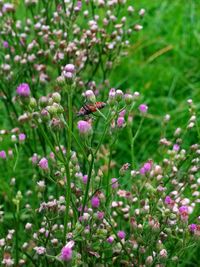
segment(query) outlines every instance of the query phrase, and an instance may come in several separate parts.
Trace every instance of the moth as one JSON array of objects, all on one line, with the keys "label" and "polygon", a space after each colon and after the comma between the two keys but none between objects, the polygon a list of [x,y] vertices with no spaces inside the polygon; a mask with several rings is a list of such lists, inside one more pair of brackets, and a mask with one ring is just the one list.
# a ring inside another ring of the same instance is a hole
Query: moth
[{"label": "moth", "polygon": [[106,103],[102,102],[97,102],[93,104],[86,104],[82,107],[81,108],[77,114],[77,116],[85,116],[93,113],[105,107],[106,105]]}]

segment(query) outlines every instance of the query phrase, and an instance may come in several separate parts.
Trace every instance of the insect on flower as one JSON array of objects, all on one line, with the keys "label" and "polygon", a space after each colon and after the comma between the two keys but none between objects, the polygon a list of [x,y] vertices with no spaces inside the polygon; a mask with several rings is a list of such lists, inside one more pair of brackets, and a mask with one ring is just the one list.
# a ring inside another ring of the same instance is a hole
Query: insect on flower
[{"label": "insect on flower", "polygon": [[106,103],[102,102],[97,102],[93,104],[86,104],[82,107],[81,108],[77,114],[77,116],[85,116],[95,112],[100,109],[104,108],[106,105]]}]

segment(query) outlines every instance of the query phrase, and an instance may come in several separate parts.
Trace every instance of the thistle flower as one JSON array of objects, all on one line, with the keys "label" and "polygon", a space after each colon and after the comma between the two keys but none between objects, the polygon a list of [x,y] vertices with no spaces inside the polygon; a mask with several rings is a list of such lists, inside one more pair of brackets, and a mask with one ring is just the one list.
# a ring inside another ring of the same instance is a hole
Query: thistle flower
[{"label": "thistle flower", "polygon": [[91,200],[91,204],[93,208],[98,208],[100,204],[100,201],[98,197],[96,196],[94,196]]},{"label": "thistle flower", "polygon": [[3,149],[1,152],[0,150],[0,158],[5,159],[6,159],[6,153]]},{"label": "thistle flower", "polygon": [[194,233],[197,228],[197,225],[195,224],[190,224],[188,227],[190,232]]},{"label": "thistle flower", "polygon": [[84,95],[87,99],[89,101],[95,103],[96,102],[96,98],[94,92],[91,90],[87,90],[84,94]]},{"label": "thistle flower", "polygon": [[174,144],[173,149],[173,150],[177,152],[178,150],[179,152],[180,146],[178,144]]},{"label": "thistle flower", "polygon": [[65,71],[69,73],[74,73],[75,71],[75,66],[72,64],[67,64],[64,68]]},{"label": "thistle flower", "polygon": [[118,116],[117,123],[118,128],[122,128],[125,124],[125,120],[124,117],[120,116],[119,118]]},{"label": "thistle flower", "polygon": [[84,184],[87,184],[88,179],[88,175],[83,175],[82,180]]},{"label": "thistle flower", "polygon": [[145,104],[141,104],[139,107],[139,111],[142,113],[146,113],[148,110],[148,106]]},{"label": "thistle flower", "polygon": [[9,46],[9,45],[7,41],[3,41],[3,46],[4,48],[8,48]]},{"label": "thistle flower", "polygon": [[107,242],[111,244],[112,242],[113,244],[114,239],[114,238],[115,237],[111,236],[107,238]]},{"label": "thistle flower", "polygon": [[46,248],[41,246],[39,247],[35,247],[34,249],[38,255],[44,255],[46,252]]},{"label": "thistle flower", "polygon": [[126,236],[125,232],[123,231],[118,231],[117,235],[120,239],[124,239]]},{"label": "thistle flower", "polygon": [[73,253],[72,249],[74,245],[74,241],[71,241],[69,242],[62,248],[61,253],[61,257],[60,255],[61,260],[68,262],[72,259],[72,255]]},{"label": "thistle flower", "polygon": [[48,168],[48,161],[44,156],[39,162],[38,164],[40,168],[44,170],[48,170],[49,166]]},{"label": "thistle flower", "polygon": [[91,124],[90,123],[86,121],[81,120],[79,121],[78,122],[77,126],[80,134],[84,136],[89,136],[87,135],[91,134],[92,130]]},{"label": "thistle flower", "polygon": [[119,184],[118,183],[118,179],[117,178],[113,178],[111,179],[112,185],[113,190],[114,189],[118,188]]},{"label": "thistle flower", "polygon": [[18,137],[20,142],[22,142],[26,139],[26,135],[24,133],[20,133]]},{"label": "thistle flower", "polygon": [[147,161],[149,162],[146,162],[140,170],[140,174],[144,175],[150,171],[152,167],[152,165],[151,161]]},{"label": "thistle flower", "polygon": [[28,84],[27,83],[23,83],[21,84],[17,87],[16,92],[19,96],[24,97],[29,97],[31,92],[30,93],[30,88]]}]

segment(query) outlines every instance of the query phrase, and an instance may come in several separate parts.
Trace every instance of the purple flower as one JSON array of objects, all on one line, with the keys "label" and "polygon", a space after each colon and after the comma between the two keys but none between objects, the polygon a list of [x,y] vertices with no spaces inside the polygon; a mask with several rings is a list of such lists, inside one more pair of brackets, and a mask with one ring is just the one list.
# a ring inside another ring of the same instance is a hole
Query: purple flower
[{"label": "purple flower", "polygon": [[83,183],[86,184],[87,184],[88,179],[88,175],[84,175],[82,178]]},{"label": "purple flower", "polygon": [[38,164],[40,168],[44,170],[48,170],[48,161],[44,156],[39,162],[39,164]]},{"label": "purple flower", "polygon": [[124,231],[118,231],[117,235],[120,239],[124,239],[126,235]]},{"label": "purple flower", "polygon": [[26,139],[26,135],[24,133],[20,133],[19,136],[19,141],[22,142]]},{"label": "purple flower", "polygon": [[38,255],[44,255],[46,253],[46,249],[44,247],[40,246],[41,247],[35,247],[34,249]]},{"label": "purple flower", "polygon": [[91,200],[91,204],[93,208],[98,208],[100,204],[100,201],[98,197],[94,196]]},{"label": "purple flower", "polygon": [[68,73],[72,73],[72,75],[75,71],[75,66],[72,64],[67,64],[64,68],[65,72]]},{"label": "purple flower", "polygon": [[0,158],[5,159],[6,159],[6,153],[3,149],[1,152],[0,150]]},{"label": "purple flower", "polygon": [[67,243],[66,246],[63,247],[61,251],[61,257],[60,255],[61,260],[69,262],[67,261],[70,261],[72,259],[72,255],[73,253],[72,249],[74,245],[74,241],[71,241]]},{"label": "purple flower", "polygon": [[144,175],[151,170],[152,166],[152,162],[150,161],[149,161],[145,163],[144,164],[140,170],[140,174]]},{"label": "purple flower", "polygon": [[186,206],[181,206],[179,209],[180,216],[181,220],[186,221],[187,221],[189,216],[188,215],[188,207]]},{"label": "purple flower", "polygon": [[120,129],[121,128],[124,126],[125,122],[125,121],[124,117],[120,117],[122,116],[118,117],[117,121],[117,125]]},{"label": "purple flower", "polygon": [[168,205],[172,204],[173,201],[172,200],[170,196],[166,196],[165,200],[165,204],[169,204]]},{"label": "purple flower", "polygon": [[139,107],[140,112],[142,113],[146,113],[148,110],[148,106],[145,104],[141,104]]},{"label": "purple flower", "polygon": [[4,48],[8,48],[9,46],[9,45],[7,41],[3,41],[3,46]]},{"label": "purple flower", "polygon": [[19,96],[24,97],[29,97],[31,92],[30,93],[30,88],[28,84],[27,83],[24,83],[20,84],[17,88],[16,92]]},{"label": "purple flower", "polygon": [[194,232],[197,228],[197,225],[195,224],[190,224],[188,227],[190,232]]},{"label": "purple flower", "polygon": [[92,103],[96,102],[96,98],[94,92],[91,90],[87,90],[84,94],[84,95],[87,99],[89,101],[94,102]]},{"label": "purple flower", "polygon": [[81,120],[77,122],[79,123],[77,124],[79,132],[81,135],[86,135],[86,136],[90,134],[92,132],[92,128],[90,123],[86,121]]},{"label": "purple flower", "polygon": [[114,239],[114,238],[115,237],[111,236],[107,238],[107,242],[111,244],[112,242],[113,244]]},{"label": "purple flower", "polygon": [[179,151],[180,147],[178,144],[174,144],[173,149],[175,151]]},{"label": "purple flower", "polygon": [[151,162],[146,162],[143,167],[145,167],[143,168],[147,171],[145,172],[149,172],[151,170],[152,164]]},{"label": "purple flower", "polygon": [[188,213],[188,207],[186,206],[181,206],[179,209],[180,214]]},{"label": "purple flower", "polygon": [[118,179],[117,178],[113,178],[111,179],[112,185],[112,187],[113,189],[118,188],[119,184],[118,183]]},{"label": "purple flower", "polygon": [[98,211],[97,214],[99,220],[102,220],[104,217],[104,212],[102,212]]}]

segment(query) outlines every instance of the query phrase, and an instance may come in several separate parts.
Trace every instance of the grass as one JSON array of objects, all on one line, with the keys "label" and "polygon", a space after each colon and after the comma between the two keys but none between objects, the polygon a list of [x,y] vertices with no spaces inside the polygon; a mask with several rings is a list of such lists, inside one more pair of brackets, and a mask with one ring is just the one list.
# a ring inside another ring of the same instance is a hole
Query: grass
[{"label": "grass", "polygon": [[175,128],[186,124],[188,117],[188,109],[186,103],[187,99],[192,98],[199,109],[200,94],[199,63],[197,59],[200,52],[200,23],[198,16],[200,9],[200,5],[198,1],[186,0],[159,0],[153,1],[143,0],[141,1],[135,1],[135,6],[143,6],[146,10],[146,14],[144,18],[144,27],[140,34],[134,35],[134,43],[130,49],[128,58],[125,58],[113,72],[111,81],[113,86],[119,85],[120,88],[138,91],[144,96],[144,100],[149,106],[149,111],[152,116],[145,124],[143,128],[143,139],[139,139],[142,145],[142,150],[139,144],[136,149],[139,151],[139,159],[144,158],[153,153],[157,142],[160,136],[162,121],[165,114],[171,114],[171,119],[170,124],[167,130],[170,136]]},{"label": "grass", "polygon": [[[112,86],[125,90],[130,87],[130,91],[140,91],[144,102],[148,104],[150,114],[144,122],[140,135],[135,144],[136,164],[140,164],[144,160],[152,158],[156,161],[160,158],[160,152],[156,148],[160,138],[165,131],[168,136],[172,136],[174,130],[178,127],[185,127],[189,116],[186,100],[192,98],[199,111],[200,103],[200,62],[197,57],[200,53],[200,22],[199,18],[200,10],[200,5],[199,0],[134,0],[135,7],[139,7],[143,6],[146,10],[146,14],[143,20],[143,30],[139,34],[135,34],[133,44],[129,50],[129,56],[123,59],[113,71],[110,80]],[[118,167],[125,163],[130,161],[130,146],[129,142],[119,142],[115,148],[115,158]],[[27,173],[25,178],[22,173],[18,172],[17,177],[23,176],[19,187],[22,191],[30,183],[26,180],[32,174]],[[198,255],[195,249],[188,257],[188,262],[186,266],[197,266],[194,260]],[[7,122],[4,118],[6,113],[4,109],[0,113],[0,122],[2,130],[6,126]],[[169,125],[163,129],[163,119],[166,114],[170,114],[171,118]],[[4,192],[8,186],[5,181],[0,187],[0,191]],[[120,137],[122,141],[128,134],[125,128]],[[194,136],[191,140],[187,140],[188,144],[196,142],[198,138]],[[9,145],[9,141],[2,144],[1,149],[5,149]],[[137,116],[134,120],[136,130],[139,122]],[[21,166],[24,163],[20,162]]]}]

